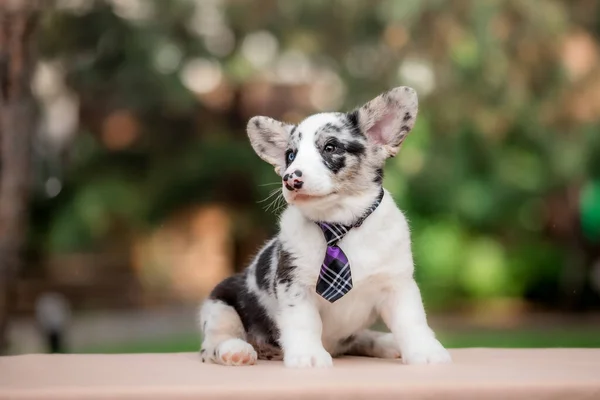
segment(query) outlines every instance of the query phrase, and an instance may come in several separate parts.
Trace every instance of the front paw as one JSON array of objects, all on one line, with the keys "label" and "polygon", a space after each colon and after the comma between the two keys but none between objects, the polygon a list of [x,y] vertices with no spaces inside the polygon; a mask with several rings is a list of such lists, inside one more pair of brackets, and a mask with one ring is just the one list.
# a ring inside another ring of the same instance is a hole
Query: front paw
[{"label": "front paw", "polygon": [[284,357],[284,366],[292,368],[328,367],[332,367],[333,364],[331,355],[323,348],[316,348],[285,352]]},{"label": "front paw", "polygon": [[407,364],[415,365],[422,364],[448,364],[452,362],[451,356],[438,340],[434,338],[429,338],[425,339],[421,338],[405,343],[402,347],[401,351],[402,363]]}]

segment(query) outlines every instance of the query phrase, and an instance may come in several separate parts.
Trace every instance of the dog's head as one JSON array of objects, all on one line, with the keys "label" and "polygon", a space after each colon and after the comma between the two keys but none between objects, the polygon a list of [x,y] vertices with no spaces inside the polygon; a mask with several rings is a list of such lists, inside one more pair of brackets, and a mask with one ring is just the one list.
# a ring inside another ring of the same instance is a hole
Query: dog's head
[{"label": "dog's head", "polygon": [[379,96],[350,113],[323,113],[310,116],[297,125],[287,124],[267,117],[259,116],[250,119],[247,129],[251,144],[257,154],[264,160],[273,165],[282,179],[282,190],[286,201],[305,211],[326,208],[381,185],[385,160],[396,155],[407,135],[414,126],[418,109],[417,93],[410,87],[397,87]]}]

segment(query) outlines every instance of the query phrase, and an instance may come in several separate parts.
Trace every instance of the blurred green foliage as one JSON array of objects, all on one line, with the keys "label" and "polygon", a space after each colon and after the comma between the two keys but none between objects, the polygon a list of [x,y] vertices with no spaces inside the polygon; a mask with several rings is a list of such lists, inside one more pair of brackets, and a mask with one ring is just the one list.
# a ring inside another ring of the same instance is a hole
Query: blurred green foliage
[{"label": "blurred green foliage", "polygon": [[[492,330],[472,329],[465,331],[453,329],[439,329],[438,336],[446,348],[470,348],[475,347],[498,348],[600,348],[600,331],[583,327],[572,328],[530,329]],[[197,334],[187,334],[156,340],[128,342],[83,348],[75,350],[76,353],[91,354],[97,353],[108,354],[133,353],[152,353],[197,352],[200,345],[200,339]]]},{"label": "blurred green foliage", "polygon": [[[417,125],[397,158],[388,161],[384,182],[406,214],[412,227],[418,278],[429,307],[457,305],[464,299],[524,298],[554,306],[571,287],[560,283],[570,269],[583,269],[584,281],[577,286],[577,296],[585,296],[585,304],[598,304],[598,295],[591,277],[593,263],[600,258],[600,127],[597,96],[586,96],[585,86],[597,85],[599,64],[571,66],[564,44],[581,37],[591,39],[592,46],[581,51],[597,57],[600,28],[600,6],[581,0],[481,1],[422,0],[334,1],[132,1],[85,1],[86,7],[58,7],[45,13],[38,44],[44,59],[60,61],[67,87],[79,97],[79,132],[59,154],[44,155],[46,162],[58,170],[64,189],[54,198],[39,194],[34,209],[33,246],[47,253],[109,249],[115,239],[114,228],[133,234],[158,224],[178,209],[197,202],[218,201],[234,206],[251,217],[248,223],[274,226],[274,216],[263,211],[259,202],[270,190],[261,184],[277,181],[270,168],[254,155],[243,132],[251,109],[276,117],[303,116],[327,107],[349,110],[395,85],[412,85],[420,92],[421,104]],[[115,110],[128,110],[138,122],[141,134],[125,146],[110,149],[102,135],[102,122]],[[205,77],[218,76],[219,85],[207,91],[186,81],[186,64],[201,59]],[[314,98],[315,82],[323,81],[331,96],[323,107],[319,101],[302,102],[307,89]],[[253,83],[268,87],[273,100],[261,109],[252,97]],[[211,103],[211,92],[228,99],[221,108]],[[579,113],[584,104],[596,112]],[[566,194],[576,192],[575,206]],[[572,262],[583,253],[582,265]],[[49,176],[39,173],[42,183]]]}]

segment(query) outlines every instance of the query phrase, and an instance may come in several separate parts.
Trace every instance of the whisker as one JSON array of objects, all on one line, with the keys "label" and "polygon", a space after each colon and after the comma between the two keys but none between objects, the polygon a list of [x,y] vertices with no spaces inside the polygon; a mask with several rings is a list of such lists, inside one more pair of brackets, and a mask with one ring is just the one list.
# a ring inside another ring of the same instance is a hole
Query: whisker
[{"label": "whisker", "polygon": [[276,214],[280,213],[285,207],[285,204],[280,204],[277,208],[273,210],[273,213]]},{"label": "whisker", "polygon": [[271,182],[273,183],[268,183],[257,185],[262,187],[264,186],[275,185],[281,185],[281,182]]},{"label": "whisker", "polygon": [[286,203],[282,193],[280,192],[279,191],[279,195],[274,199],[269,204],[266,209],[266,211],[267,211],[271,210],[272,212],[277,213]]},{"label": "whisker", "polygon": [[[278,187],[272,190],[264,199],[257,201],[257,203],[265,203],[264,208],[265,211],[272,212],[276,214],[280,212],[287,204],[283,195],[281,188]],[[274,183],[268,183],[260,186],[275,185],[280,185],[279,181]]]},{"label": "whisker", "polygon": [[275,196],[268,204],[265,209],[267,211],[274,207],[277,202],[279,198],[279,196]]},{"label": "whisker", "polygon": [[287,204],[283,195],[279,197],[278,196],[279,203],[275,209],[272,211],[276,214],[278,213],[283,209],[284,209]]},{"label": "whisker", "polygon": [[257,201],[259,203],[265,202],[266,201],[270,199],[279,192],[280,192],[280,189],[278,188],[273,190],[267,195],[267,197],[265,199]]}]

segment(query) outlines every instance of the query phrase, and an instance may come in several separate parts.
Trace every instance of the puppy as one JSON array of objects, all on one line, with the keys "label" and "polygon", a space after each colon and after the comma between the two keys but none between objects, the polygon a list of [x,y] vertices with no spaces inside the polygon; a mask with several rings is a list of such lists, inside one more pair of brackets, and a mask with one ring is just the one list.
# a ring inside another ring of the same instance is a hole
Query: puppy
[{"label": "puppy", "polygon": [[[334,356],[351,355],[385,358],[401,358],[404,364],[431,364],[451,362],[451,358],[428,325],[418,286],[413,277],[413,263],[409,230],[406,219],[382,185],[384,164],[387,158],[395,156],[414,125],[418,109],[417,93],[409,87],[396,87],[349,113],[323,113],[310,116],[296,126],[261,116],[250,118],[247,129],[251,145],[260,158],[271,164],[282,179],[282,193],[289,207],[281,214],[278,235],[266,243],[246,270],[223,281],[217,285],[200,309],[199,323],[204,340],[201,349],[202,361],[226,365],[252,365],[259,359],[282,359],[286,367],[330,367]],[[382,333],[367,329],[381,316],[392,333]]]}]

